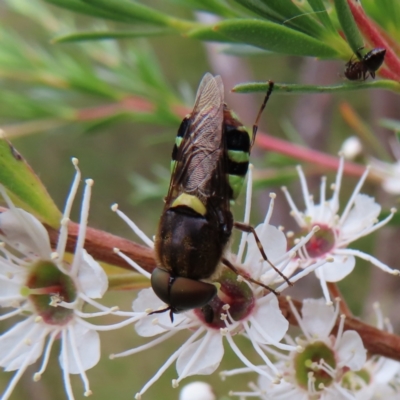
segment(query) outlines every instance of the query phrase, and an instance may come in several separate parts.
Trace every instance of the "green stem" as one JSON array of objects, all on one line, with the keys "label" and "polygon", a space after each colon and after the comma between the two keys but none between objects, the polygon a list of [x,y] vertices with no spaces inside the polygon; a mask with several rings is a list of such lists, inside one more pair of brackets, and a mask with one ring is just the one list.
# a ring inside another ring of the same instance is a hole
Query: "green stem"
[{"label": "green stem", "polygon": [[[337,93],[357,90],[374,89],[384,89],[392,91],[396,93],[400,93],[400,83],[390,80],[376,80],[378,81],[362,82],[350,82],[341,84],[324,86],[291,84],[279,83],[275,83],[274,88],[274,92],[278,92],[286,94],[309,93]],[[236,85],[232,90],[233,92],[240,93],[266,92],[268,86],[268,82],[256,82],[254,83],[248,83]]]}]

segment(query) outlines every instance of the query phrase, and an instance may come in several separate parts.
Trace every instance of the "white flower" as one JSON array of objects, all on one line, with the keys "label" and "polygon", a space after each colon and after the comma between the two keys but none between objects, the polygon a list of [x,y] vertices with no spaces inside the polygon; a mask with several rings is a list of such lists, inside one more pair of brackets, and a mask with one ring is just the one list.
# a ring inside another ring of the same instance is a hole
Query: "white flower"
[{"label": "white flower", "polygon": [[[347,372],[343,379],[343,385],[353,391],[357,400],[368,400],[377,399],[394,400],[400,398],[400,381],[399,377],[400,367],[400,362],[380,356],[374,355],[368,359],[361,370],[356,373],[352,371]],[[393,329],[388,319],[384,319],[378,302],[373,305],[377,321],[377,328],[383,331],[385,330],[393,334]]]},{"label": "white flower", "polygon": [[[258,396],[262,399],[277,400],[293,398],[303,400],[345,400],[356,399],[349,389],[343,388],[342,381],[346,370],[359,371],[364,365],[366,361],[366,353],[361,338],[357,332],[351,330],[343,332],[344,320],[342,315],[336,336],[330,335],[338,315],[339,307],[328,306],[323,299],[319,300],[306,299],[303,304],[301,318],[289,298],[292,312],[297,320],[303,334],[295,340],[305,350],[301,353],[292,352],[288,355],[274,352],[276,366],[283,372],[282,383],[273,385],[260,376],[258,380],[258,385],[251,384],[252,392],[234,392],[230,393],[244,398]],[[224,371],[223,376],[231,376],[249,371],[243,369]],[[290,344],[293,340],[287,335],[287,339]]]},{"label": "white flower", "polygon": [[[355,257],[359,257],[371,263],[384,271],[394,275],[399,275],[399,270],[391,268],[374,257],[359,250],[347,248],[352,242],[375,231],[387,223],[392,217],[396,210],[392,208],[390,216],[381,221],[377,221],[382,207],[372,197],[359,193],[368,173],[367,169],[356,186],[347,204],[339,216],[339,195],[343,173],[344,161],[341,156],[335,184],[331,186],[334,192],[330,200],[326,200],[326,177],[322,178],[319,204],[315,204],[313,197],[309,192],[304,174],[300,166],[298,169],[304,201],[306,208],[304,212],[300,212],[286,188],[282,188],[292,210],[291,214],[298,224],[302,234],[309,232],[313,227],[318,226],[320,229],[299,253],[301,257],[293,261],[292,268],[298,266],[303,268],[316,261],[329,255],[333,257],[333,262],[328,263],[317,269],[315,273],[320,281],[326,301],[331,304],[326,282],[336,282],[341,280],[351,273],[355,265]],[[294,233],[288,232],[287,237],[293,237]]]},{"label": "white flower", "polygon": [[[191,335],[170,357],[153,377],[136,395],[136,399],[140,399],[145,392],[161,375],[169,366],[176,362],[178,377],[172,383],[175,388],[182,379],[195,374],[202,375],[211,374],[218,368],[224,353],[223,342],[224,338],[242,362],[250,369],[262,375],[270,382],[280,382],[281,373],[271,362],[262,348],[263,345],[270,345],[285,350],[297,351],[299,348],[296,344],[290,345],[280,343],[288,328],[288,323],[281,313],[276,296],[271,293],[267,294],[263,287],[245,282],[227,268],[216,281],[220,284],[219,293],[202,309],[196,309],[175,315],[172,323],[168,313],[153,314],[136,322],[135,329],[140,336],[150,337],[159,335],[156,339],[142,346],[124,352],[113,356],[118,357],[134,354],[163,342],[182,330],[189,331]],[[261,256],[258,248],[248,247],[246,266],[241,264],[241,260],[248,234],[243,234],[238,256],[226,252],[225,257],[252,277],[259,278],[265,269],[258,266],[246,268],[252,257],[251,252],[255,251],[257,261]],[[136,313],[163,310],[167,307],[155,294],[152,288],[141,290],[133,304],[133,308]],[[238,334],[244,334],[251,342],[254,349],[262,360],[268,367],[264,369],[256,366],[244,355],[232,338]],[[283,235],[285,243],[274,252],[273,258],[278,268],[282,271],[296,252],[286,250],[286,241]],[[114,205],[112,209],[120,216],[149,247],[154,248],[153,243],[135,224]],[[150,279],[151,274],[116,249],[115,251],[137,270]],[[268,278],[264,275],[263,284],[271,285],[282,281],[281,275],[273,271]],[[251,171],[250,167],[247,196],[246,222],[250,213]],[[281,231],[277,230],[270,230],[270,242],[282,241]],[[271,206],[267,216],[266,224],[268,224],[272,209],[274,196],[272,196]],[[304,271],[297,276],[302,277],[308,271]],[[288,283],[283,283],[280,288],[286,287]],[[304,245],[305,239],[298,246]]]},{"label": "white flower", "polygon": [[[68,232],[69,215],[80,180],[80,172],[77,166],[77,160],[73,159],[76,175],[66,203],[65,211],[63,216],[56,251],[52,250],[49,237],[45,228],[35,217],[23,210],[15,207],[8,196],[4,187],[0,185],[0,192],[10,209],[0,214],[0,237],[3,241],[0,252],[0,306],[5,307],[12,307],[14,310],[0,316],[1,321],[16,316],[24,317],[22,321],[17,323],[0,336],[0,365],[7,371],[17,371],[2,396],[2,400],[8,399],[21,376],[27,367],[43,356],[41,368],[34,375],[34,381],[39,380],[47,366],[51,349],[56,340],[61,339],[61,348],[59,362],[62,369],[65,388],[68,399],[74,399],[69,374],[79,374],[83,382],[86,396],[92,394],[85,371],[96,365],[100,357],[100,344],[98,330],[107,330],[133,322],[128,320],[113,326],[96,326],[86,321],[87,318],[108,314],[125,315],[115,309],[109,309],[99,304],[93,299],[102,297],[108,287],[107,277],[101,266],[83,249],[85,238],[91,190],[93,180],[87,180],[82,203],[80,224],[74,256],[71,263],[64,261]],[[89,314],[81,311],[85,301],[101,311]]]}]

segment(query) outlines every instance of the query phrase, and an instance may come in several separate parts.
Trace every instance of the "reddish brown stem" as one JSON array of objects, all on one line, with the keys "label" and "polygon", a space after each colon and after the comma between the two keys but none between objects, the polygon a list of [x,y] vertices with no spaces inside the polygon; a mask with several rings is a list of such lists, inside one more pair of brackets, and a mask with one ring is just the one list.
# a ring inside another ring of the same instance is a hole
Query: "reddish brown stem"
[{"label": "reddish brown stem", "polygon": [[[132,267],[112,250],[116,247],[137,263],[150,272],[156,267],[153,250],[149,248],[103,231],[88,227],[86,236],[85,249],[94,257],[99,261],[114,265],[132,271]],[[70,221],[69,226],[69,234],[66,248],[68,252],[74,253],[79,228],[79,224]],[[52,247],[55,248],[57,243],[59,234],[58,231],[50,227],[46,226],[49,234]]]},{"label": "reddish brown stem", "polygon": [[340,306],[340,313],[345,315],[347,317],[352,317],[353,315],[350,309],[349,309],[345,300],[336,283],[331,282],[327,282],[328,289],[332,298],[336,299],[340,299],[339,308]]},{"label": "reddish brown stem", "polygon": [[367,40],[375,47],[386,48],[385,63],[387,66],[396,77],[396,81],[400,81],[400,60],[392,49],[392,47],[381,34],[375,23],[368,18],[364,11],[359,3],[355,3],[354,0],[347,0],[352,13],[357,24],[360,30]]},{"label": "reddish brown stem", "polygon": [[[339,159],[330,155],[298,145],[293,144],[284,140],[277,138],[267,134],[259,133],[257,135],[256,142],[258,146],[266,150],[270,150],[278,152],[294,158],[295,159],[313,163],[331,170],[337,170],[339,165]],[[344,166],[344,174],[360,177],[364,172],[366,167],[350,162],[346,162]]]},{"label": "reddish brown stem", "polygon": [[[123,259],[119,257],[113,252],[113,248],[117,247],[134,260],[143,268],[150,272],[155,268],[156,264],[153,250],[114,235],[101,231],[92,228],[88,228],[86,238],[85,247],[92,256],[99,261],[110,263],[123,268],[131,269]],[[345,330],[354,330],[358,332],[363,340],[364,345],[369,352],[390,358],[400,361],[400,337],[380,330],[364,323],[353,317],[347,317],[345,323]],[[283,315],[288,319],[291,324],[297,325],[297,321],[292,314],[288,303],[283,295],[278,298]],[[78,224],[72,223],[70,225],[67,247],[68,251],[74,251],[78,230]],[[47,228],[51,238],[52,245],[54,246],[58,237],[58,232],[51,228]],[[301,302],[292,300],[298,310],[301,311]]]}]

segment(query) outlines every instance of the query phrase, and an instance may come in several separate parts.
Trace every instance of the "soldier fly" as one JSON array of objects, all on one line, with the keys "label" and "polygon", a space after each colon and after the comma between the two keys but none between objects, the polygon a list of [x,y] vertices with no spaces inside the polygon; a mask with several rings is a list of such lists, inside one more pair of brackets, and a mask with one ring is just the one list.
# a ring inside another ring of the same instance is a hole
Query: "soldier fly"
[{"label": "soldier fly", "polygon": [[[346,64],[344,74],[348,80],[366,80],[370,74],[371,78],[375,78],[375,73],[381,66],[383,64],[386,51],[386,49],[382,48],[376,48],[366,53],[363,57],[358,50],[356,54],[359,60],[357,61],[353,61],[353,56]],[[358,49],[361,50],[362,48]]]},{"label": "soldier fly", "polygon": [[[153,313],[170,311],[170,317],[173,322],[173,314],[205,306],[218,293],[215,285],[206,281],[217,274],[221,263],[238,274],[243,274],[224,257],[224,251],[230,239],[233,227],[254,234],[263,258],[268,261],[261,244],[253,228],[245,224],[234,222],[229,203],[236,199],[244,182],[248,170],[250,153],[258,127],[258,121],[273,89],[273,82],[269,82],[269,88],[254,125],[252,137],[230,109],[224,104],[224,87],[220,76],[213,76],[207,73],[203,78],[198,89],[193,111],[184,118],[177,133],[172,155],[171,178],[168,192],[155,239],[155,253],[158,266],[152,273],[151,284],[155,293],[169,307]],[[249,281],[256,283],[275,293],[272,289],[248,277],[244,277]]]}]

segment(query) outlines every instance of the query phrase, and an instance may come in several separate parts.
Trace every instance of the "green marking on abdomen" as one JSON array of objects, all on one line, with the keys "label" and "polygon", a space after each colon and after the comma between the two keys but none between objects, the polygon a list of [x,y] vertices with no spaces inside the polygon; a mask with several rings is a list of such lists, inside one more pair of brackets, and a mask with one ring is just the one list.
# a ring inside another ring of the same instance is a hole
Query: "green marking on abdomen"
[{"label": "green marking on abdomen", "polygon": [[232,190],[232,197],[234,201],[238,196],[244,183],[245,177],[245,176],[232,175],[228,175],[228,182]]},{"label": "green marking on abdomen", "polygon": [[244,151],[238,150],[228,150],[228,157],[233,161],[239,163],[245,162],[249,162],[249,153]]}]

